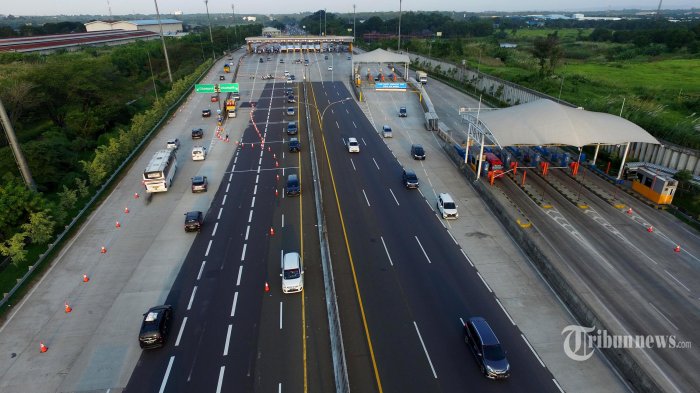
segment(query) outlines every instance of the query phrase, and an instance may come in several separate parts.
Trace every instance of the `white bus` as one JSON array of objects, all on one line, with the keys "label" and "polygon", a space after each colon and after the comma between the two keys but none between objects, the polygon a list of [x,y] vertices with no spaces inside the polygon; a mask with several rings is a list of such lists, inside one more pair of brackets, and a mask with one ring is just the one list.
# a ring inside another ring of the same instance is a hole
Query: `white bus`
[{"label": "white bus", "polygon": [[163,149],[156,152],[148,164],[143,173],[143,183],[148,193],[157,192],[165,192],[172,184],[172,180],[177,168],[176,151],[173,149]]}]

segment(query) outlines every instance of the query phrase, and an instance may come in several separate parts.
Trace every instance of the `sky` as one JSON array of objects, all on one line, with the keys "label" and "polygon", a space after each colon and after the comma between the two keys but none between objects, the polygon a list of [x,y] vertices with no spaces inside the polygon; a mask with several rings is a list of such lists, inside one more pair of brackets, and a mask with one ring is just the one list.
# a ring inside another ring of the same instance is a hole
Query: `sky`
[{"label": "sky", "polygon": [[[400,0],[403,11],[469,11],[473,12],[496,11],[588,11],[617,10],[626,8],[647,9],[657,9],[658,0],[472,0]],[[141,14],[155,14],[155,6],[153,2],[145,0],[34,0],[30,1],[0,0],[0,15],[78,15],[82,14],[99,15],[109,15],[110,6],[112,15]],[[341,13],[351,13],[355,3],[357,12],[390,11],[399,11],[399,1],[394,0],[395,9],[386,1],[378,2],[374,0],[348,0],[345,4],[334,1],[326,3],[315,0],[275,1],[270,0],[259,2],[252,1],[208,0],[209,13],[231,13],[233,3],[236,15],[255,14],[272,14],[295,13],[309,11],[313,12],[324,7],[328,12]],[[158,0],[159,11],[165,15],[170,14],[177,10],[189,14],[206,12],[204,1],[190,0]],[[680,9],[700,6],[697,0],[664,0],[662,9]]]}]

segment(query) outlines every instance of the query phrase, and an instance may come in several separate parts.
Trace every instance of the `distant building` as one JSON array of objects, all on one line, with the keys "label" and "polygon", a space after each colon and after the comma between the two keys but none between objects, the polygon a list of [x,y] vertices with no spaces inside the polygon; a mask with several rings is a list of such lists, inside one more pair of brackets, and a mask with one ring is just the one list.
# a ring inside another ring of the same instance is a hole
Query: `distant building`
[{"label": "distant building", "polygon": [[[84,24],[87,32],[111,30],[142,31],[149,31],[157,33],[160,33],[160,29],[158,20],[133,20],[129,21],[119,21],[115,22],[101,21],[93,21]],[[175,35],[182,32],[183,30],[182,22],[174,19],[161,19],[162,26],[164,35]]]},{"label": "distant building", "polygon": [[257,18],[254,16],[246,16],[242,18],[243,20],[251,22],[255,22]]},{"label": "distant building", "polygon": [[578,13],[577,14],[573,14],[573,19],[580,20],[598,20],[617,21],[622,20],[622,18],[620,17],[585,17],[584,14]]},{"label": "distant building", "polygon": [[267,37],[277,37],[281,35],[281,31],[279,29],[272,27],[266,27],[262,29],[262,36]]},{"label": "distant building", "polygon": [[511,43],[501,43],[499,44],[500,48],[517,48],[517,44]]}]

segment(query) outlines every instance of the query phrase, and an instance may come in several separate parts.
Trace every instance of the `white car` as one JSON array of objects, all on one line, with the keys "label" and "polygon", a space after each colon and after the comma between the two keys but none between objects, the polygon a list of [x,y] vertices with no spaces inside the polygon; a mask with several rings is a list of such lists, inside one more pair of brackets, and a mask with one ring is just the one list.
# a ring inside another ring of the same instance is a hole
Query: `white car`
[{"label": "white car", "polygon": [[360,149],[359,144],[356,138],[352,137],[351,136],[348,140],[347,146],[348,148],[348,152],[353,153],[359,153]]},{"label": "white car", "polygon": [[166,147],[169,149],[173,149],[177,150],[180,146],[180,142],[179,139],[175,138],[175,139],[168,140],[166,143]]},{"label": "white car", "polygon": [[333,66],[329,66],[328,69],[328,71],[333,71]]},{"label": "white car", "polygon": [[192,148],[192,160],[195,161],[205,160],[206,156],[206,147],[196,146]]},{"label": "white car", "polygon": [[282,266],[282,273],[280,274],[282,278],[282,289],[283,293],[290,293],[301,292],[303,289],[303,267],[301,261],[300,254],[296,252],[285,253],[283,257]]},{"label": "white car", "polygon": [[285,70],[284,73],[285,77],[288,77],[290,75],[289,71]]},{"label": "white car", "polygon": [[457,219],[458,217],[457,206],[451,196],[447,193],[439,193],[437,201],[437,207],[440,214],[444,219]]}]

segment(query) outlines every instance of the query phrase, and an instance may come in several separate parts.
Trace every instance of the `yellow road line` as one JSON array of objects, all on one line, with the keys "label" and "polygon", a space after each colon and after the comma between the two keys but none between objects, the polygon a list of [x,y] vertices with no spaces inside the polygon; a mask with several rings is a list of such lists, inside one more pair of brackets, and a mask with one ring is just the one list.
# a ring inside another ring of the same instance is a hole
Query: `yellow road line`
[{"label": "yellow road line", "polygon": [[354,283],[359,304],[363,324],[367,339],[368,348],[370,353],[372,364],[378,389],[380,393],[383,393],[382,386],[373,349],[369,329],[368,327],[358,283],[356,273],[348,239],[341,208],[340,205],[335,182],[325,139],[325,135],[323,129],[323,125],[321,121],[320,112],[315,97],[315,93],[312,86],[311,90],[316,110],[317,118],[319,122],[324,150],[326,155],[327,162],[340,219],[347,252],[349,259]]}]

